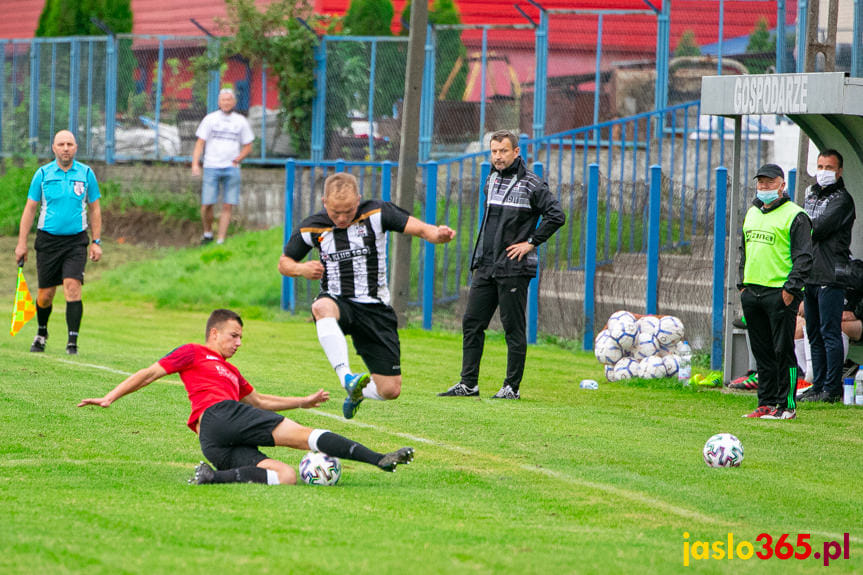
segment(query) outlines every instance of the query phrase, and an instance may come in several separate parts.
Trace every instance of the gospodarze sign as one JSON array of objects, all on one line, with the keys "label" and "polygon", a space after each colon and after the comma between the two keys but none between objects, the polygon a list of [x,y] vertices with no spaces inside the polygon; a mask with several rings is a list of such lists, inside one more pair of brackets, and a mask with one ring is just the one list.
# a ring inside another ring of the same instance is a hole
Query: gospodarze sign
[{"label": "gospodarze sign", "polygon": [[808,74],[789,74],[787,75],[757,75],[737,76],[734,81],[733,98],[733,114],[759,114],[763,113],[778,114],[794,114],[806,112],[808,103]]}]

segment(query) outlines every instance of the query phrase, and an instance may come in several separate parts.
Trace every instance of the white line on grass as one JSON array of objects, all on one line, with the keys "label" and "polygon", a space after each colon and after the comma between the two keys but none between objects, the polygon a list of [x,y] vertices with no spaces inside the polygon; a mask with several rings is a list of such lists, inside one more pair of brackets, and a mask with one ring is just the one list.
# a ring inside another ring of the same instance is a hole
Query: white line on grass
[{"label": "white line on grass", "polygon": [[[737,525],[737,523],[706,515],[697,511],[678,506],[636,491],[624,489],[610,485],[576,478],[557,471],[535,465],[514,463],[505,459],[501,460],[526,471],[534,472],[581,487],[588,488],[633,501],[690,520],[694,520],[710,524],[718,524]],[[393,431],[377,425],[353,420],[344,420],[341,416],[311,408],[311,413],[336,420],[356,427],[369,429],[403,438],[415,442],[429,445],[470,456],[479,456],[468,448],[406,433]],[[75,366],[102,370],[127,376],[131,373],[100,365],[76,362],[60,358],[52,358],[59,362]],[[840,541],[844,534],[813,531],[810,528],[807,532]],[[850,540],[856,543],[863,543],[863,538],[851,535]],[[482,455],[488,457],[488,453]]]}]

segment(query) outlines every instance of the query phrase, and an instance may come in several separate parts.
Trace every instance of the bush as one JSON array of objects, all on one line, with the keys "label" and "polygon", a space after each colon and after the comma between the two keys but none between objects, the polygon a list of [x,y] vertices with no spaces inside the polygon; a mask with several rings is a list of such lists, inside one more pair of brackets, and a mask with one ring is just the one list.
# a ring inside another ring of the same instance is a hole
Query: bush
[{"label": "bush", "polygon": [[17,235],[22,212],[26,203],[27,192],[34,174],[40,163],[34,156],[21,159],[4,159],[0,165],[0,213],[0,235],[13,236]]}]

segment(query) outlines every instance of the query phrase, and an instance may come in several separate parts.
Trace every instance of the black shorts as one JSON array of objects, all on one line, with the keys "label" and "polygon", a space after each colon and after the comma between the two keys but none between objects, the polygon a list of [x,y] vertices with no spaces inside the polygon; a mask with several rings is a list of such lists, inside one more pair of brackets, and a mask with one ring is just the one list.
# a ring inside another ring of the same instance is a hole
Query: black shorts
[{"label": "black shorts", "polygon": [[400,345],[397,327],[397,317],[392,307],[381,303],[358,303],[346,298],[333,296],[329,294],[320,294],[317,298],[326,297],[332,299],[338,306],[340,314],[339,325],[344,333],[351,335],[356,352],[360,355],[370,372],[388,376],[401,374],[400,363]]},{"label": "black shorts", "polygon": [[65,278],[75,279],[84,284],[84,272],[87,259],[87,247],[89,243],[89,235],[85,232],[69,236],[54,235],[37,229],[35,244],[38,281],[39,288],[47,288],[62,285]]},{"label": "black shorts", "polygon": [[285,418],[280,414],[251,406],[238,401],[225,400],[211,406],[205,410],[200,419],[199,439],[203,455],[219,470],[230,469],[257,464],[268,457],[258,450],[258,446],[274,446],[272,432]]}]

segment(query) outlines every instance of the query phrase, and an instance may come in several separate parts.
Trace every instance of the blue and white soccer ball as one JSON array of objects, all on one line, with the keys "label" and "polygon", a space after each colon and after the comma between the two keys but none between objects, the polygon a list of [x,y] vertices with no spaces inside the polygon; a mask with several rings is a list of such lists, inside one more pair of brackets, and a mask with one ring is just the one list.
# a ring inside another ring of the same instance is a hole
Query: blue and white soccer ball
[{"label": "blue and white soccer ball", "polygon": [[615,364],[605,364],[604,367],[605,376],[607,381],[612,382],[618,381],[614,372]]},{"label": "blue and white soccer ball", "polygon": [[658,333],[660,325],[660,321],[658,317],[651,315],[641,316],[637,321],[637,325],[639,334],[644,334],[655,335]]},{"label": "blue and white soccer ball", "polygon": [[672,353],[662,357],[665,364],[667,375],[668,377],[674,376],[678,373],[679,369],[679,356]]},{"label": "blue and white soccer ball", "polygon": [[683,339],[684,333],[684,326],[681,320],[674,316],[663,316],[659,321],[659,328],[656,334],[657,339],[663,346],[671,346]]},{"label": "blue and white soccer ball", "polygon": [[710,467],[738,467],[744,459],[744,451],[743,446],[739,439],[733,435],[728,433],[719,433],[709,438],[706,443],[703,449],[703,458],[706,464]]},{"label": "blue and white soccer ball", "polygon": [[614,376],[616,381],[640,377],[639,361],[631,357],[626,356],[619,360],[614,367]]},{"label": "blue and white soccer ball", "polygon": [[594,344],[594,348],[595,356],[600,363],[607,364],[614,364],[620,360],[624,355],[624,351],[616,341],[610,337],[607,330],[602,330],[596,337]]},{"label": "blue and white soccer ball", "polygon": [[631,313],[625,310],[621,310],[615,312],[609,317],[606,328],[610,337],[615,340],[624,351],[628,351],[633,345],[638,330],[635,316]]},{"label": "blue and white soccer ball", "polygon": [[660,345],[654,334],[640,332],[636,338],[632,351],[632,354],[636,359],[641,360],[655,355],[660,350]]},{"label": "blue and white soccer ball", "polygon": [[342,467],[339,459],[320,452],[310,451],[302,458],[299,467],[301,480],[305,483],[311,485],[321,485],[332,486],[337,484],[341,476]]},{"label": "blue and white soccer ball", "polygon": [[641,377],[648,379],[657,379],[667,377],[668,373],[663,358],[656,355],[654,355],[641,360],[640,365]]}]

